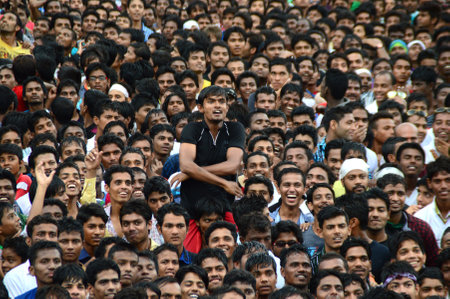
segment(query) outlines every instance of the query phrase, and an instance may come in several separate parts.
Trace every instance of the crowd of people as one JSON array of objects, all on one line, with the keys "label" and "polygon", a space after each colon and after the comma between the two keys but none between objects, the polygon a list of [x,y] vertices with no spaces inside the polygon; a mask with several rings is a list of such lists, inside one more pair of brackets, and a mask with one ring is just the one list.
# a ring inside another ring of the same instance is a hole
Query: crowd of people
[{"label": "crowd of people", "polygon": [[13,0],[0,2],[0,277],[0,298],[95,299],[113,298],[240,299],[449,298],[450,267],[450,7],[445,1],[403,0],[190,0]]}]

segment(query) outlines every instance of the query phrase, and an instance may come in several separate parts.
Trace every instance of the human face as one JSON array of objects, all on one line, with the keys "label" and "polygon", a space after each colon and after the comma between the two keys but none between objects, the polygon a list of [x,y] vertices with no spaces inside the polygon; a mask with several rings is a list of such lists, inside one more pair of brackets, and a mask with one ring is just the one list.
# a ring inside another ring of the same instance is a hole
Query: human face
[{"label": "human face", "polygon": [[270,123],[270,121],[266,113],[256,113],[252,116],[250,126],[251,131],[252,130],[262,130],[269,127]]},{"label": "human face", "polygon": [[21,149],[22,147],[22,142],[20,136],[14,131],[9,131],[3,135],[1,140],[1,144],[13,144],[18,145]]},{"label": "human face", "polygon": [[[244,72],[245,68],[244,63],[241,61],[233,61],[227,63],[227,67],[232,73],[235,79],[236,78],[240,75],[240,74]],[[256,90],[256,82],[254,82],[253,86],[254,90]],[[248,82],[244,83],[247,84],[248,84]],[[253,81],[255,80],[251,78]],[[242,82],[241,83],[242,85]]]},{"label": "human face", "polygon": [[308,189],[318,183],[329,183],[329,180],[327,172],[322,168],[320,167],[314,167],[316,168],[311,168],[308,172],[306,178],[306,188]]},{"label": "human face", "polygon": [[147,202],[153,214],[156,214],[159,209],[164,205],[171,202],[172,200],[172,196],[166,193],[152,192],[149,196],[147,200]]},{"label": "human face", "polygon": [[267,110],[265,111],[271,110],[275,110],[276,108],[276,99],[274,94],[270,94],[260,93],[257,95],[257,99],[255,102],[255,107],[257,108]]},{"label": "human face", "polygon": [[86,140],[83,130],[80,127],[76,126],[69,126],[64,133],[64,138],[71,136],[74,136],[79,138],[83,140]]},{"label": "human face", "polygon": [[[374,80],[374,84],[373,89],[374,96],[377,102],[380,103],[385,99],[388,91],[392,90],[393,87],[391,79],[389,75],[387,74],[383,74],[385,75],[376,76]],[[378,66],[381,64],[377,65]]]},{"label": "human face", "polygon": [[340,299],[344,298],[344,288],[339,278],[333,275],[329,275],[321,279],[318,286],[317,285],[316,294],[316,298],[318,299],[322,299],[333,298]]},{"label": "human face", "polygon": [[270,173],[270,164],[266,157],[260,155],[257,155],[250,157],[247,162],[246,169],[246,174],[247,178],[250,178],[256,176],[263,176],[268,178]]},{"label": "human face", "polygon": [[112,298],[121,290],[121,286],[119,276],[117,272],[111,269],[110,269],[99,272],[97,275],[94,285],[89,285],[90,296],[97,299],[101,299]]},{"label": "human face", "polygon": [[359,69],[364,67],[364,61],[362,55],[359,53],[350,53],[352,54],[348,54],[347,57],[350,63],[350,70],[354,70]]},{"label": "human face", "polygon": [[350,284],[345,287],[344,296],[345,294],[345,299],[355,299],[359,298],[364,295],[364,290],[359,282],[355,281],[352,281]]},{"label": "human face", "polygon": [[341,70],[343,72],[347,72],[348,70],[348,65],[346,60],[342,58],[338,57],[336,58],[334,58],[331,62],[331,68],[333,68]]},{"label": "human face", "polygon": [[319,229],[319,236],[324,239],[325,243],[325,248],[328,248],[327,251],[334,250],[338,250],[342,246],[343,242],[347,239],[350,234],[350,229],[346,220],[345,216],[337,216],[337,217],[326,220],[323,223],[323,227]]},{"label": "human face", "polygon": [[435,120],[432,127],[434,135],[440,140],[446,142],[448,142],[450,133],[450,113],[444,113],[437,113],[435,116]]},{"label": "human face", "polygon": [[134,199],[138,199],[145,200],[145,197],[143,191],[146,180],[146,176],[145,174],[141,172],[137,172],[133,171],[134,177],[133,189],[132,198]]},{"label": "human face", "polygon": [[297,207],[298,209],[300,204],[303,200],[303,197],[305,190],[303,182],[303,178],[301,174],[295,173],[286,173],[281,179],[281,183],[279,187],[282,201],[282,205],[286,206],[290,208]]},{"label": "human face", "polygon": [[347,271],[343,260],[339,258],[333,258],[335,259],[324,260],[319,263],[319,270],[331,270],[335,271],[339,273],[347,273]]},{"label": "human face", "polygon": [[291,148],[286,151],[285,156],[287,161],[290,161],[295,163],[300,170],[304,173],[306,173],[309,167],[310,163],[307,156],[306,151],[304,148]]},{"label": "human face", "polygon": [[369,181],[367,173],[361,170],[351,170],[342,180],[342,182],[345,188],[347,193],[361,193],[365,191],[368,186]]},{"label": "human face", "polygon": [[131,1],[128,8],[128,12],[133,21],[137,22],[141,22],[141,20],[144,14],[144,3],[140,0],[134,0],[136,1]]},{"label": "human face", "polygon": [[155,153],[164,156],[168,156],[173,148],[174,142],[174,137],[171,132],[166,131],[162,131],[156,135],[153,139],[153,149]]},{"label": "human face", "polygon": [[168,88],[171,86],[175,85],[176,83],[175,79],[174,74],[173,74],[169,72],[167,73],[161,74],[157,79],[160,89],[160,94],[163,95],[167,89]]},{"label": "human face", "polygon": [[171,298],[177,299],[181,299],[182,297],[182,292],[181,288],[179,284],[175,282],[176,283],[167,283],[165,284],[160,287],[161,293],[161,294],[160,298],[173,299]]},{"label": "human face", "polygon": [[260,297],[261,296],[267,296],[275,291],[276,287],[277,275],[275,271],[271,265],[257,265],[249,272],[255,277],[256,281],[256,289]]},{"label": "human face", "polygon": [[181,112],[185,112],[185,107],[183,101],[180,97],[176,96],[171,96],[168,102],[167,113],[169,117],[171,117],[176,114]]},{"label": "human face", "polygon": [[202,51],[197,51],[199,52],[194,52],[189,55],[188,64],[188,68],[198,74],[204,73],[206,69],[206,57],[204,52]]},{"label": "human face", "polygon": [[413,267],[415,271],[420,271],[423,267],[425,263],[426,259],[426,255],[425,254],[420,247],[415,241],[411,240],[404,240],[400,245],[396,253],[396,259],[399,261],[405,261],[409,263]]},{"label": "human face", "polygon": [[61,97],[65,97],[71,100],[75,107],[77,105],[79,98],[78,93],[74,86],[66,86],[62,88],[60,94]]},{"label": "human face", "polygon": [[[180,82],[180,86],[182,87],[186,94],[186,98],[191,100],[195,100],[196,94],[198,92],[198,88],[193,79],[187,77],[182,81]],[[179,102],[179,105],[182,105],[183,104],[181,100],[181,104]]]},{"label": "human face", "polygon": [[92,71],[89,76],[88,81],[90,88],[101,91],[106,94],[108,93],[109,85],[110,85],[110,81],[106,74],[103,70],[99,69]]},{"label": "human face", "polygon": [[325,163],[330,167],[333,172],[335,176],[335,177],[339,177],[339,171],[341,167],[342,163],[341,158],[341,149],[331,149],[329,152],[328,159],[325,159]]},{"label": "human face", "polygon": [[291,76],[285,65],[273,65],[270,69],[269,78],[268,78],[271,85],[275,90],[280,90]]},{"label": "human face", "polygon": [[170,277],[174,277],[179,268],[179,262],[178,255],[174,252],[169,250],[165,250],[160,253],[159,253],[157,257],[158,263],[158,273],[159,277],[170,276]]},{"label": "human face", "polygon": [[389,184],[382,190],[387,194],[388,194],[390,202],[390,212],[393,213],[397,214],[403,210],[404,205],[406,198],[406,193],[405,186],[401,184],[394,185],[390,184]]},{"label": "human face", "polygon": [[410,75],[411,71],[411,66],[409,62],[405,60],[401,59],[400,59],[398,60],[397,60],[393,67],[393,74],[399,84],[404,84],[408,79]]},{"label": "human face", "polygon": [[269,230],[265,232],[260,232],[253,229],[251,229],[248,233],[244,241],[244,242],[249,241],[256,241],[262,244],[268,249],[272,248],[271,247],[271,234],[270,230]]},{"label": "human face", "polygon": [[428,179],[428,184],[430,188],[436,196],[437,203],[439,204],[443,204],[449,201],[450,195],[449,197],[449,193],[450,173],[449,173],[445,171],[440,171],[433,176],[433,177]]},{"label": "human face", "polygon": [[429,278],[424,278],[421,283],[419,287],[419,299],[423,299],[427,298],[431,296],[435,296],[446,297],[447,295],[447,290],[446,288],[439,279]]},{"label": "human face", "polygon": [[24,99],[33,111],[42,109],[43,108],[43,104],[46,97],[46,96],[42,87],[40,83],[36,81],[31,81],[24,87],[25,89]]},{"label": "human face", "polygon": [[12,249],[10,248],[5,248],[7,249],[3,249],[2,254],[2,265],[1,265],[3,273],[5,274],[22,263],[21,257]]},{"label": "human face", "polygon": [[294,92],[286,92],[281,98],[280,104],[280,108],[285,114],[286,115],[291,115],[292,112],[294,108],[299,107],[302,103],[302,99],[301,99],[299,94]]},{"label": "human face", "polygon": [[47,249],[39,250],[37,254],[36,261],[35,259],[34,265],[30,265],[29,270],[30,274],[36,277],[38,285],[50,285],[53,281],[53,274],[56,268],[60,267],[62,263],[62,258],[61,260],[60,252],[56,248]]},{"label": "human face", "polygon": [[198,221],[196,221],[197,226],[200,228],[200,231],[203,236],[204,234],[209,227],[210,227],[212,223],[223,220],[222,216],[215,213],[208,215],[203,214]]},{"label": "human face", "polygon": [[62,258],[64,262],[69,263],[73,263],[77,262],[80,254],[83,247],[83,241],[80,232],[73,231],[71,232],[61,232],[58,238],[58,242],[63,251],[63,255]]},{"label": "human face", "polygon": [[22,165],[22,163],[16,155],[7,153],[2,153],[4,154],[0,154],[0,167],[9,171],[16,176],[19,174],[20,169]]},{"label": "human face", "polygon": [[63,147],[61,155],[61,160],[63,161],[70,157],[78,155],[83,155],[85,154],[84,150],[79,143],[75,142],[72,143],[67,145],[66,145]]},{"label": "human face", "polygon": [[66,280],[60,285],[68,291],[72,299],[83,299],[87,298],[88,291],[81,279],[78,280],[73,279],[67,280]]},{"label": "human face", "polygon": [[346,258],[349,268],[349,272],[352,273],[357,274],[361,279],[366,280],[369,275],[372,268],[371,260],[370,260],[367,252],[365,248],[361,246],[355,246],[348,249],[346,253],[345,260]]},{"label": "human face", "polygon": [[188,299],[194,297],[202,296],[206,295],[206,288],[205,284],[201,278],[195,273],[191,272],[188,272],[184,277],[180,285],[181,287],[181,293],[182,299]]},{"label": "human face", "polygon": [[368,199],[369,212],[368,217],[368,229],[375,232],[380,231],[384,229],[386,225],[390,215],[385,202],[381,199],[377,198]]},{"label": "human face", "polygon": [[[269,135],[269,139],[272,141],[274,148],[274,155],[277,157],[281,158],[281,155],[284,149],[284,141],[281,135],[277,133],[274,133]],[[271,120],[271,127],[273,127],[272,125],[273,117]],[[282,124],[284,122],[284,118],[283,120]]]},{"label": "human face", "polygon": [[389,290],[399,294],[406,294],[410,296],[410,298],[415,299],[417,295],[418,291],[418,287],[412,279],[404,277],[394,279],[391,283],[388,284],[386,288]]},{"label": "human face", "polygon": [[219,248],[223,250],[228,259],[230,259],[233,253],[236,246],[236,242],[233,236],[229,230],[225,228],[221,228],[213,231],[209,237],[208,243],[210,248]]},{"label": "human face", "polygon": [[353,136],[355,132],[356,126],[353,114],[345,114],[345,115],[337,124],[335,128],[335,133],[338,138],[343,138],[347,140],[352,140]]},{"label": "human face", "polygon": [[162,226],[158,222],[158,225],[160,232],[163,236],[165,242],[172,244],[178,247],[182,246],[183,242],[186,237],[187,232],[187,228],[185,220],[183,216],[178,216],[171,213],[165,214],[164,220]]},{"label": "human face", "polygon": [[140,154],[136,153],[130,153],[132,152],[125,154],[122,158],[122,162],[121,164],[123,165],[131,168],[136,167],[143,169],[144,169],[144,162],[143,158]]},{"label": "human face", "polygon": [[157,276],[157,273],[155,265],[153,261],[145,257],[141,256],[140,255],[137,267],[137,272],[135,278],[135,282],[146,281],[150,282],[155,280]]},{"label": "human face", "polygon": [[101,158],[102,165],[103,165],[105,169],[109,169],[112,165],[118,165],[119,163],[119,159],[122,152],[122,151],[119,147],[119,146],[114,143],[110,143],[112,144],[107,144],[102,147],[101,151],[103,152]]},{"label": "human face", "polygon": [[13,209],[5,208],[4,207],[3,215],[1,219],[2,223],[0,226],[2,232],[2,236],[8,238],[8,237],[12,237],[16,234],[21,230],[20,220],[18,216],[16,214]]},{"label": "human face", "polygon": [[271,197],[268,189],[267,186],[261,183],[262,184],[252,184],[248,186],[246,195],[249,196],[254,195],[263,196],[267,203],[270,203],[272,199]]},{"label": "human face", "polygon": [[1,19],[0,25],[0,29],[2,32],[6,32],[11,33],[15,32],[21,28],[17,29],[19,27],[17,24],[17,16],[12,13],[5,13]]},{"label": "human face", "polygon": [[228,109],[227,105],[226,98],[222,96],[208,96],[204,101],[202,105],[199,105],[199,111],[204,114],[204,117],[207,122],[217,123],[221,123],[225,118]]},{"label": "human face", "polygon": [[401,169],[406,176],[415,176],[419,175],[422,171],[424,167],[424,159],[422,155],[417,149],[409,148],[402,151],[399,162]]},{"label": "human face", "polygon": [[[255,79],[252,77],[242,78],[239,88],[239,89],[241,96],[244,100],[248,100],[251,94],[255,92],[257,88],[257,85]],[[273,97],[273,95],[264,94],[270,97],[271,96]]]},{"label": "human face", "polygon": [[230,59],[229,54],[227,48],[219,46],[215,46],[212,50],[209,59],[211,63],[211,66],[217,69],[218,68],[225,67],[229,60]]},{"label": "human face", "polygon": [[384,144],[388,138],[393,137],[394,137],[395,133],[394,132],[395,124],[393,119],[387,118],[383,118],[385,119],[379,119],[372,130],[374,135],[374,139],[380,144]]},{"label": "human face", "polygon": [[305,135],[301,134],[299,134],[295,136],[294,141],[301,141],[306,145],[307,145],[309,149],[313,152],[315,152],[315,148],[314,141],[312,137],[306,134]]},{"label": "human face", "polygon": [[216,289],[222,286],[223,284],[223,279],[225,276],[227,272],[225,265],[218,259],[216,258],[207,258],[202,261],[201,266],[204,270],[205,269],[208,274],[209,282],[208,290],[211,291]]},{"label": "human face", "polygon": [[361,87],[358,81],[349,80],[348,83],[348,88],[345,95],[350,101],[358,101],[360,100],[361,92]]},{"label": "human face", "polygon": [[310,281],[312,274],[312,269],[309,256],[304,253],[293,253],[287,257],[285,268],[281,268],[281,275],[285,278],[286,284],[302,289],[306,288]]},{"label": "human face", "polygon": [[57,165],[57,162],[54,155],[51,153],[46,153],[44,154],[38,155],[35,159],[35,164],[36,166],[41,164],[42,162],[44,169],[44,171],[47,176],[49,176],[52,171],[56,169]]},{"label": "human face", "polygon": [[281,53],[285,48],[283,44],[283,42],[279,41],[278,42],[274,42],[268,45],[265,51],[263,52],[270,58],[268,59],[273,59],[280,56]]},{"label": "human face", "polygon": [[254,60],[251,67],[250,66],[250,71],[251,71],[255,73],[261,78],[267,78],[269,73],[269,62],[266,58],[262,57],[259,57]]},{"label": "human face", "polygon": [[295,244],[298,244],[299,242],[294,233],[290,232],[283,232],[278,235],[278,236],[276,240],[274,240],[272,248],[274,254],[278,257],[280,257],[282,250],[291,246]]},{"label": "human face", "polygon": [[110,193],[111,201],[115,201],[119,203],[124,203],[128,201],[131,197],[132,191],[132,178],[128,172],[122,173],[113,173],[111,181],[109,185],[105,185],[105,190]]},{"label": "human face", "polygon": [[49,21],[43,20],[39,20],[35,22],[35,25],[33,29],[33,36],[36,38],[47,34],[49,30]]},{"label": "human face", "polygon": [[41,117],[35,125],[35,135],[46,133],[50,133],[54,136],[56,137],[57,133],[56,128],[51,119],[45,117]]},{"label": "human face", "polygon": [[47,205],[43,207],[42,211],[42,215],[50,216],[51,217],[58,221],[62,219],[63,217],[63,213],[60,207],[56,205]]},{"label": "human face", "polygon": [[136,213],[131,213],[129,214],[123,215],[121,222],[122,230],[128,242],[133,245],[136,246],[140,245],[148,239],[149,228],[151,225],[151,221],[146,221],[143,216]]},{"label": "human face", "polygon": [[218,76],[214,84],[215,85],[219,86],[223,88],[234,88],[234,84],[232,78],[227,74],[223,74]]},{"label": "human face", "polygon": [[299,41],[294,45],[293,52],[296,57],[305,56],[311,56],[312,52],[312,48],[310,44],[308,42],[304,41]]},{"label": "human face", "polygon": [[242,57],[244,50],[246,41],[244,37],[240,33],[236,32],[232,32],[234,33],[231,33],[228,39],[227,43],[233,56]]},{"label": "human face", "polygon": [[120,281],[123,287],[130,286],[134,280],[137,272],[138,260],[139,259],[137,254],[132,253],[128,251],[118,251],[114,253],[114,254],[112,259],[116,262],[120,269],[121,274]]},{"label": "human face", "polygon": [[84,238],[85,236],[84,242],[90,246],[94,247],[98,246],[101,240],[105,235],[105,223],[102,218],[93,216],[88,219],[88,221],[83,224]]},{"label": "human face", "polygon": [[[273,154],[274,148],[272,142],[271,142],[267,140],[259,140],[261,141],[257,141],[254,146],[254,151],[260,151],[268,155],[270,160],[270,162],[272,162],[274,157],[274,152]],[[268,177],[268,174],[265,174],[266,177]]]},{"label": "human face", "polygon": [[1,84],[6,86],[11,89],[15,87],[17,84],[13,71],[11,69],[4,67],[6,68],[1,69],[0,72],[0,82]]},{"label": "human face", "polygon": [[312,197],[312,209],[315,215],[316,215],[320,212],[319,211],[326,207],[334,204],[334,196],[330,189],[324,187],[320,187],[315,190]]},{"label": "human face", "polygon": [[303,125],[315,126],[313,121],[308,114],[302,114],[301,115],[297,115],[293,116],[292,121],[294,127],[297,127]]},{"label": "human face", "polygon": [[255,290],[254,290],[252,285],[250,284],[238,281],[235,281],[231,286],[235,287],[241,290],[245,294],[246,298],[247,299],[255,299],[256,297],[256,295]]},{"label": "human face", "polygon": [[435,192],[430,191],[425,185],[421,185],[417,187],[418,189],[417,204],[422,207],[424,207],[433,201]]}]

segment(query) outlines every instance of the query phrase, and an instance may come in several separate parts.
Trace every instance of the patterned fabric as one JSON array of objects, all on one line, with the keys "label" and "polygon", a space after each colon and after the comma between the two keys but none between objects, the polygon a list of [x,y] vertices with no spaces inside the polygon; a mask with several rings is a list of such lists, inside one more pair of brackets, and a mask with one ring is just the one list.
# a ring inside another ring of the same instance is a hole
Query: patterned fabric
[{"label": "patterned fabric", "polygon": [[325,158],[325,151],[326,145],[325,138],[326,140],[325,136],[318,144],[317,146],[317,150],[314,154],[314,161],[317,162],[323,162]]}]

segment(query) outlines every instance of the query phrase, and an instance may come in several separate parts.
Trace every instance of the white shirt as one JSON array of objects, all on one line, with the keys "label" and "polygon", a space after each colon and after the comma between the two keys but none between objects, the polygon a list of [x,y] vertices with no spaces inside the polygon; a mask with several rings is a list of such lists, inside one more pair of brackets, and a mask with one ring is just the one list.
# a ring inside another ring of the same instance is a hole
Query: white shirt
[{"label": "white shirt", "polygon": [[276,266],[277,279],[276,288],[279,289],[285,286],[285,282],[284,278],[281,274],[281,272],[280,259],[273,254],[272,251],[268,250],[269,255],[275,260]]},{"label": "white shirt", "polygon": [[3,284],[4,284],[9,294],[10,298],[14,298],[35,288],[37,288],[36,278],[30,274],[28,269],[30,264],[28,259],[27,261],[14,268],[7,273],[6,274],[3,280]]},{"label": "white shirt", "polygon": [[450,226],[449,217],[450,219],[450,213],[446,215],[441,215],[447,219],[445,224],[436,212],[438,208],[434,199],[430,204],[415,213],[414,216],[426,222],[430,225],[433,232],[438,243],[438,247],[440,248],[440,244],[442,236],[446,228]]},{"label": "white shirt", "polygon": [[375,173],[378,168],[378,161],[376,153],[370,149],[366,147],[365,146],[366,151],[367,163],[369,166],[369,171],[372,178],[374,177]]},{"label": "white shirt", "polygon": [[28,216],[30,212],[32,204],[31,204],[29,196],[29,193],[27,193],[17,199],[16,202],[18,205],[22,213]]},{"label": "white shirt", "polygon": [[406,198],[405,202],[408,206],[415,205],[417,204],[418,188],[416,187],[413,191],[410,196],[406,196]]}]

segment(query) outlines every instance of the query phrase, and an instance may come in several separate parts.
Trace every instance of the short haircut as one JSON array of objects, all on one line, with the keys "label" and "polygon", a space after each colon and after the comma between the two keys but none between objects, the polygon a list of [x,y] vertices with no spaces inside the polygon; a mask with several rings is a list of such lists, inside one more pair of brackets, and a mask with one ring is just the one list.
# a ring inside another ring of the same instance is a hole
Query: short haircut
[{"label": "short haircut", "polygon": [[[265,199],[261,196],[257,195],[245,195],[239,201],[234,201],[232,205],[232,209],[233,217],[238,227],[242,226],[241,220],[243,216],[256,212],[262,214],[263,214],[265,208],[267,208],[268,204]],[[255,178],[260,176],[256,176]]]},{"label": "short haircut", "polygon": [[250,256],[247,261],[245,265],[245,270],[251,272],[254,268],[256,266],[267,266],[272,267],[272,268],[276,273],[276,263],[274,259],[267,253],[258,252]]},{"label": "short haircut", "polygon": [[125,251],[129,253],[127,254],[132,254],[134,253],[138,258],[138,252],[136,248],[132,245],[128,243],[124,242],[121,242],[116,244],[111,247],[108,253],[108,258],[113,260],[116,252],[121,252]]},{"label": "short haircut", "polygon": [[132,171],[131,168],[125,166],[119,165],[114,165],[105,171],[103,179],[104,179],[105,184],[109,186],[112,180],[112,178],[113,174],[118,173],[127,173],[129,174],[132,181],[134,181],[134,176]]},{"label": "short haircut", "polygon": [[232,235],[235,242],[236,244],[237,240],[237,232],[236,227],[234,224],[224,221],[219,221],[212,223],[205,232],[205,240],[207,245],[209,246],[209,238],[214,231],[218,229],[224,228],[228,230],[231,234]]},{"label": "short haircut", "polygon": [[57,226],[57,221],[51,217],[46,215],[36,215],[27,225],[27,229],[26,227],[28,237],[31,238],[32,238],[33,233],[34,229],[35,226],[43,224],[51,224],[55,225],[56,228]]},{"label": "short haircut", "polygon": [[27,243],[26,242],[24,237],[18,236],[20,237],[9,238],[5,239],[4,243],[3,244],[3,251],[5,251],[5,249],[10,249],[16,254],[20,257],[22,263],[26,261],[28,258],[28,253],[29,247]]},{"label": "short haircut", "polygon": [[433,267],[426,267],[421,271],[419,276],[418,279],[418,284],[421,285],[424,281],[424,280],[428,278],[429,279],[439,280],[442,285],[445,286],[446,284],[442,273],[439,268]]},{"label": "short haircut", "polygon": [[341,216],[344,216],[347,224],[349,223],[349,219],[346,213],[341,209],[337,207],[333,206],[328,206],[320,210],[320,211],[317,216],[319,227],[322,229],[325,221],[331,219]]},{"label": "short haircut", "polygon": [[200,268],[202,263],[205,259],[210,258],[214,258],[218,260],[223,264],[227,271],[228,271],[228,263],[227,258],[225,254],[222,249],[216,248],[205,248],[200,251],[196,257],[196,261],[195,262]]},{"label": "short haircut", "polygon": [[283,269],[286,265],[288,257],[294,254],[301,254],[301,253],[305,254],[308,258],[310,261],[310,257],[308,253],[308,249],[304,246],[301,244],[295,244],[291,246],[282,250],[280,256],[280,265]]},{"label": "short haircut", "polygon": [[411,142],[411,143],[408,142],[403,144],[398,148],[396,155],[396,156],[397,161],[400,161],[401,155],[404,150],[409,149],[415,149],[420,153],[422,157],[423,163],[425,163],[425,153],[423,149],[420,145],[421,144]]},{"label": "short haircut", "polygon": [[36,165],[35,163],[36,163],[35,159],[40,155],[46,154],[49,153],[54,155],[56,163],[57,162],[59,161],[59,156],[55,148],[46,145],[42,145],[37,147],[31,152],[31,153],[28,160],[29,166],[31,169],[35,169]]},{"label": "short haircut", "polygon": [[364,195],[366,197],[367,201],[370,199],[379,199],[383,201],[386,205],[386,208],[389,212],[390,208],[390,203],[389,196],[381,189],[377,187],[374,187],[365,192]]},{"label": "short haircut", "polygon": [[147,201],[151,193],[155,192],[160,193],[165,193],[169,196],[171,196],[172,195],[169,182],[167,180],[160,176],[154,176],[150,178],[145,182],[143,193]]},{"label": "short haircut", "polygon": [[97,143],[98,141],[98,149],[101,151],[103,147],[110,144],[114,144],[117,145],[122,152],[124,148],[124,144],[121,138],[111,133],[107,133],[99,137]]},{"label": "short haircut", "polygon": [[81,281],[86,288],[88,284],[86,272],[83,269],[80,265],[72,263],[68,263],[57,268],[54,273],[53,278],[53,283],[56,284],[61,285],[65,282],[69,281],[70,282],[74,282]]},{"label": "short haircut", "polygon": [[224,285],[232,285],[236,282],[238,282],[246,284],[251,285],[255,292],[256,290],[256,280],[254,276],[250,273],[248,271],[237,269],[233,269],[226,274],[223,280]]},{"label": "short haircut", "polygon": [[47,250],[51,249],[55,249],[59,252],[60,256],[61,260],[62,259],[63,253],[61,248],[57,242],[53,242],[44,240],[42,240],[33,244],[29,249],[29,256],[30,266],[35,266],[35,264],[39,251]]},{"label": "short haircut", "polygon": [[[274,188],[272,182],[268,178],[260,176],[256,176],[249,178],[245,183],[244,190],[244,194],[246,194],[248,190],[249,186],[253,185],[254,184],[263,184],[267,187],[270,197],[272,197],[274,193]],[[237,202],[239,201],[234,201]]]},{"label": "short haircut", "polygon": [[[315,191],[320,188],[325,188],[329,189],[332,194],[333,198],[333,203],[335,199],[335,193],[332,186],[330,184],[324,183],[317,183],[310,187],[309,189],[306,193],[306,195],[307,201],[312,203],[313,201],[313,196]],[[311,166],[310,170],[312,168]]]},{"label": "short haircut", "polygon": [[389,243],[389,247],[392,257],[395,258],[399,249],[403,242],[408,241],[412,241],[417,244],[418,244],[423,254],[424,252],[425,254],[425,247],[424,243],[422,239],[418,233],[414,231],[401,231],[390,239]]},{"label": "short haircut", "polygon": [[108,217],[101,205],[94,203],[90,203],[92,204],[82,205],[80,208],[78,212],[77,217],[76,219],[83,225],[92,217],[96,217],[101,218],[105,225],[108,220]]},{"label": "short haircut", "polygon": [[59,236],[64,232],[68,233],[75,232],[80,233],[81,240],[85,239],[84,238],[84,233],[82,224],[77,220],[76,220],[71,217],[66,217],[58,221],[58,236]]},{"label": "short haircut", "polygon": [[322,120],[322,124],[327,132],[330,128],[330,124],[333,120],[339,123],[347,114],[351,114],[352,112],[348,107],[344,106],[339,106],[328,109],[325,113]]},{"label": "short haircut", "polygon": [[316,147],[318,142],[318,137],[317,130],[315,127],[308,125],[300,125],[293,130],[292,133],[293,138],[295,139],[296,136],[301,135],[306,135],[310,137],[311,137],[314,147]]},{"label": "short haircut", "polygon": [[440,172],[445,172],[450,173],[450,158],[443,156],[441,156],[432,162],[427,165],[427,178],[431,180],[432,178]]},{"label": "short haircut", "polygon": [[[397,261],[391,263],[384,266],[381,273],[381,280],[384,284],[388,278],[394,275],[394,279],[398,274],[410,274],[416,278],[417,278],[417,274],[413,267],[408,263],[404,261]],[[416,283],[416,279],[413,279],[415,283]]]},{"label": "short haircut", "polygon": [[272,227],[271,232],[272,240],[275,242],[279,236],[283,233],[292,233],[300,244],[304,243],[303,242],[303,238],[302,233],[298,225],[295,223],[289,220],[288,221],[282,220],[277,223],[273,226]]},{"label": "short haircut", "polygon": [[387,174],[377,180],[377,187],[378,187],[383,190],[389,185],[393,185],[394,186],[400,184],[404,186],[406,190],[406,182],[404,178],[396,174]]},{"label": "short haircut", "polygon": [[15,193],[17,189],[17,187],[16,180],[14,175],[9,171],[6,169],[0,169],[0,179],[4,179],[9,180],[14,191]]},{"label": "short haircut", "polygon": [[334,276],[338,278],[342,285],[343,286],[344,286],[344,282],[342,276],[337,272],[330,270],[320,270],[311,280],[310,285],[310,289],[312,294],[315,295],[317,294],[317,289],[320,284],[320,281],[324,278],[330,276]]},{"label": "short haircut", "polygon": [[204,283],[206,288],[208,288],[208,282],[209,284],[208,276],[207,272],[204,269],[197,265],[193,264],[192,264],[180,268],[175,275],[175,278],[180,285],[188,273],[193,273],[197,275],[203,282]]},{"label": "short haircut", "polygon": [[137,199],[133,199],[129,201],[128,201],[124,204],[120,210],[120,215],[119,215],[121,224],[124,216],[127,215],[134,213],[138,215],[142,216],[147,224],[152,218],[152,213],[146,201]]},{"label": "short haircut", "polygon": [[270,231],[271,227],[271,224],[267,217],[260,213],[249,213],[251,214],[244,215],[241,220],[239,224],[239,229],[240,235],[244,238],[246,238],[251,229],[260,232],[266,232]]},{"label": "short haircut", "polygon": [[176,203],[170,203],[161,207],[158,211],[156,217],[158,224],[158,225],[162,227],[164,223],[164,219],[167,214],[173,214],[177,216],[183,216],[185,223],[188,228],[189,224],[190,217],[187,211],[180,205]]},{"label": "short haircut", "polygon": [[232,261],[235,263],[240,263],[242,258],[244,255],[253,253],[258,252],[267,252],[267,250],[264,245],[256,241],[248,241],[250,242],[245,242],[237,246],[234,251],[232,257]]},{"label": "short haircut", "polygon": [[357,247],[362,247],[365,249],[369,259],[371,259],[372,255],[370,246],[368,242],[360,238],[348,237],[343,243],[340,249],[340,252],[343,257],[346,257],[347,252],[350,248]]},{"label": "short haircut", "polygon": [[302,182],[304,186],[306,183],[306,177],[305,175],[300,169],[296,168],[286,168],[282,170],[281,170],[279,174],[277,176],[276,181],[278,186],[281,186],[283,176],[284,176],[287,174],[293,173],[296,174],[300,174],[302,177]]},{"label": "short haircut", "polygon": [[343,209],[347,215],[349,219],[357,218],[359,222],[359,227],[364,231],[367,227],[368,223],[368,219],[369,209],[367,201],[364,195],[353,193],[347,193],[342,196],[336,199],[335,204],[338,207]]},{"label": "short haircut", "polygon": [[98,274],[104,271],[111,270],[112,270],[118,274],[118,278],[120,279],[120,274],[121,276],[120,270],[118,266],[113,260],[102,258],[98,258],[89,263],[86,269],[87,280],[90,285],[94,286],[98,278]]},{"label": "short haircut", "polygon": [[95,258],[106,258],[107,246],[111,245],[112,244],[118,244],[126,242],[125,240],[119,237],[105,237],[100,241],[99,245],[95,250],[94,254]]}]

